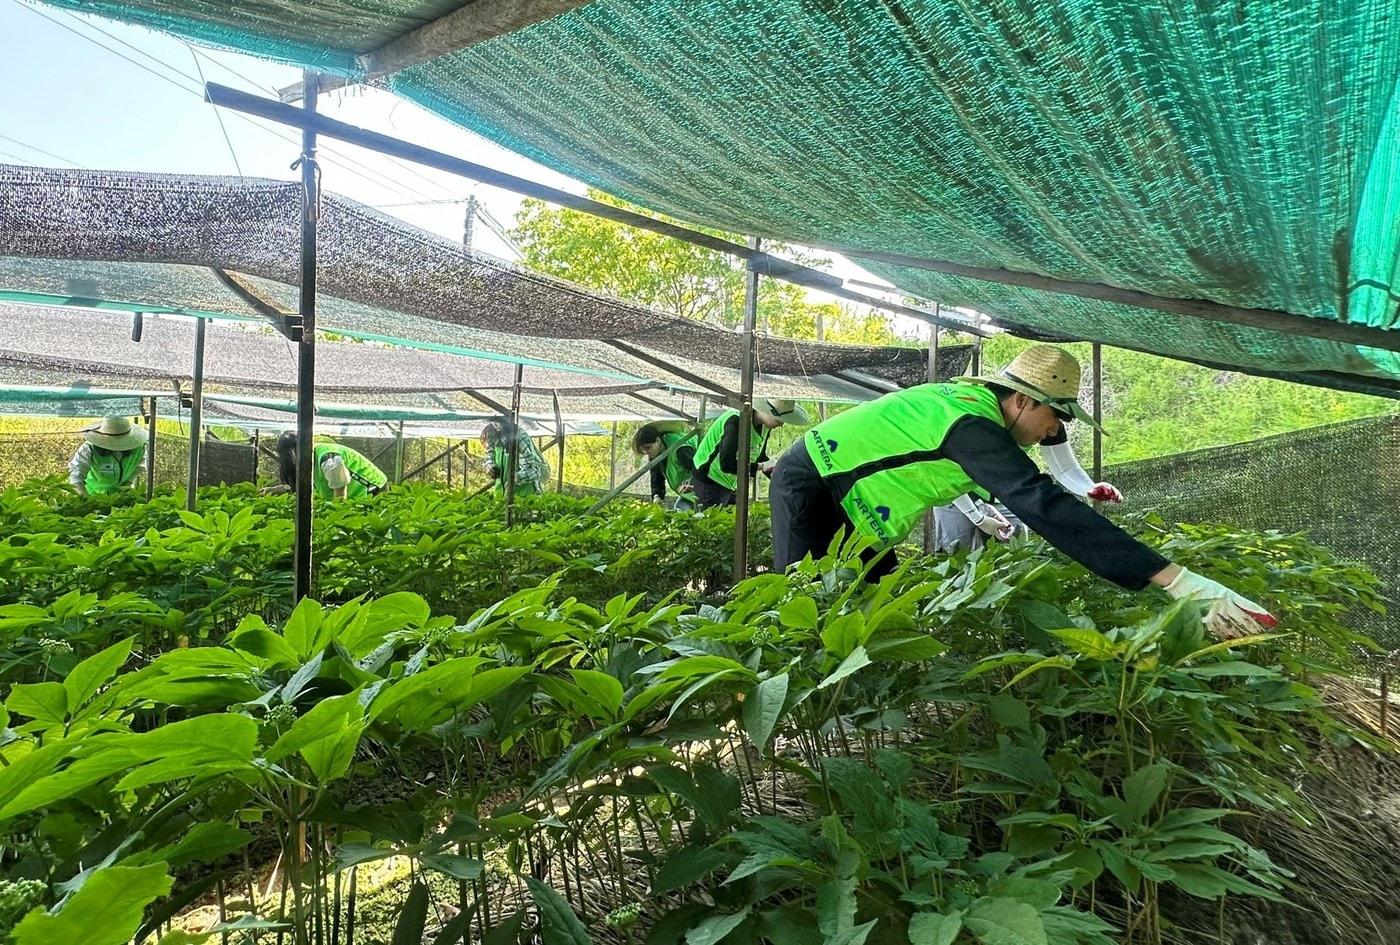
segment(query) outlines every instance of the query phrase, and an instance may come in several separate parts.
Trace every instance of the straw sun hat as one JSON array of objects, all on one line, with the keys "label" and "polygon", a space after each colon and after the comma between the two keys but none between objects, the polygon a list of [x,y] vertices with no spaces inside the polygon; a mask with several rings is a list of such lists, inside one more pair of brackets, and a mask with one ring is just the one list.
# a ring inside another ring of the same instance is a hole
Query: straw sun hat
[{"label": "straw sun hat", "polygon": [[134,425],[126,417],[116,416],[108,416],[96,425],[84,429],[83,436],[88,443],[103,448],[116,451],[125,451],[143,445],[145,440],[145,429]]},{"label": "straw sun hat", "polygon": [[802,426],[809,424],[810,420],[804,409],[791,400],[770,398],[762,401],[762,409],[782,422]]},{"label": "straw sun hat", "polygon": [[1103,429],[1077,401],[1081,379],[1081,368],[1076,359],[1062,348],[1038,343],[1024,350],[999,372],[988,376],[963,376],[954,380],[970,383],[993,384],[1026,394],[1034,400],[1049,406],[1063,419],[1078,419],[1098,429]]}]

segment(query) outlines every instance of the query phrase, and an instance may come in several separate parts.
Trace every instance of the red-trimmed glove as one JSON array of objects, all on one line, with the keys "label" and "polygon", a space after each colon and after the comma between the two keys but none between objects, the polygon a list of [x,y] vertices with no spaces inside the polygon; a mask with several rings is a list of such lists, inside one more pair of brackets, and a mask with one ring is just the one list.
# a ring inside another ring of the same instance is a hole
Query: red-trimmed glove
[{"label": "red-trimmed glove", "polygon": [[1209,606],[1204,620],[1208,630],[1222,639],[1229,639],[1257,632],[1260,628],[1269,629],[1277,626],[1277,620],[1260,605],[1231,590],[1218,582],[1182,568],[1179,574],[1164,589],[1172,598],[1197,600]]},{"label": "red-trimmed glove", "polygon": [[1086,498],[1094,501],[1114,503],[1120,503],[1124,501],[1124,496],[1115,486],[1107,482],[1101,482],[1093,485],[1086,493]]}]

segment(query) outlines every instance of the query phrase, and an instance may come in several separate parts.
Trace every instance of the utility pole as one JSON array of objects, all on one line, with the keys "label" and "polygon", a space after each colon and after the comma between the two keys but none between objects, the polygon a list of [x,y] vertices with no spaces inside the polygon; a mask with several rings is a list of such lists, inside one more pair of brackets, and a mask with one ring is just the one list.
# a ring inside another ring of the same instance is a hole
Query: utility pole
[{"label": "utility pole", "polygon": [[468,249],[472,248],[474,227],[479,205],[475,195],[470,195],[467,199],[465,207],[463,238],[463,246]]}]

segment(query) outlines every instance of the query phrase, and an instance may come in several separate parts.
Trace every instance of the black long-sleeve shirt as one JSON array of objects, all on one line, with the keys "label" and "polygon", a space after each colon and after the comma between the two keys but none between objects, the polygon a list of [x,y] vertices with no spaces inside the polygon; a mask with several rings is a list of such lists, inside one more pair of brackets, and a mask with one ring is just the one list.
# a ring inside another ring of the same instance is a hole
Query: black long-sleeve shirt
[{"label": "black long-sleeve shirt", "polygon": [[1151,577],[1171,562],[1142,543],[1063,489],[1035,465],[1006,429],[984,417],[968,415],[956,421],[946,435],[940,450],[944,458],[957,463],[972,480],[1000,501],[1029,527],[1061,551],[1098,575],[1128,589],[1140,590],[1147,586]]},{"label": "black long-sleeve shirt", "polygon": [[[738,434],[740,417],[736,416],[726,421],[724,431],[713,462],[717,461],[722,471],[729,474],[736,474],[738,453]],[[763,447],[757,460],[750,465],[749,474],[752,475],[757,469],[758,464],[768,460],[767,445],[769,430],[756,424],[750,436],[762,439]]]},{"label": "black long-sleeve shirt", "polygon": [[[650,471],[650,488],[652,497],[656,499],[664,499],[667,489],[667,482],[665,473],[667,461],[652,467]],[[693,470],[695,449],[693,445],[687,444],[677,448],[675,456],[685,469]]]}]

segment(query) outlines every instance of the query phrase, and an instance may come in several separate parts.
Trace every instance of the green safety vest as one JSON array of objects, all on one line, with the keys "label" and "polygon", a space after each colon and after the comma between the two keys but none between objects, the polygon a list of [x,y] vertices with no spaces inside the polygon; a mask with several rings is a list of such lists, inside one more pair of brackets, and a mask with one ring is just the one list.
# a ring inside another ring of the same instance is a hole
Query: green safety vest
[{"label": "green safety vest", "polygon": [[[534,456],[544,463],[532,441],[527,438],[522,438],[518,447],[516,487],[514,492],[515,496],[540,494],[544,491],[541,481],[527,475],[531,468],[530,458],[527,454],[527,450],[534,450]],[[501,472],[495,482],[495,494],[504,496],[506,475],[509,466],[509,448],[505,445],[491,447],[492,464]]]},{"label": "green safety vest", "polygon": [[350,499],[359,498],[381,489],[388,483],[388,477],[376,465],[362,454],[350,447],[334,443],[328,444],[314,444],[313,449],[313,484],[315,495],[319,498],[327,500],[333,499],[335,494],[327,482],[321,465],[328,456],[335,455],[340,457],[350,475],[350,481],[346,490],[346,497]]},{"label": "green safety vest", "polygon": [[[720,467],[719,458],[716,454],[724,432],[724,428],[730,419],[740,417],[739,411],[731,408],[720,413],[707,429],[696,450],[694,460],[696,472],[732,492],[737,490],[737,476],[726,472]],[[760,436],[756,430],[750,437],[749,465],[757,461],[766,447],[770,431],[765,428]]]},{"label": "green safety vest", "polygon": [[1004,427],[1004,421],[995,393],[985,386],[968,384],[925,384],[887,395],[855,407],[818,424],[806,433],[806,445],[813,462],[858,531],[888,546],[906,537],[927,508],[945,505],[966,492],[987,496],[954,461],[941,458],[940,448],[950,428],[964,416],[982,416]]},{"label": "green safety vest", "polygon": [[668,455],[664,468],[664,475],[667,483],[671,490],[679,494],[680,487],[690,481],[694,470],[680,459],[679,453],[682,446],[689,445],[693,448],[698,445],[694,434],[687,436],[681,433],[664,432],[660,435],[663,449],[669,449],[674,445],[679,443],[675,450]]},{"label": "green safety vest", "polygon": [[106,494],[131,485],[140,469],[145,450],[144,445],[125,451],[112,451],[93,445],[91,451],[91,461],[84,479],[84,486],[89,495]]}]

